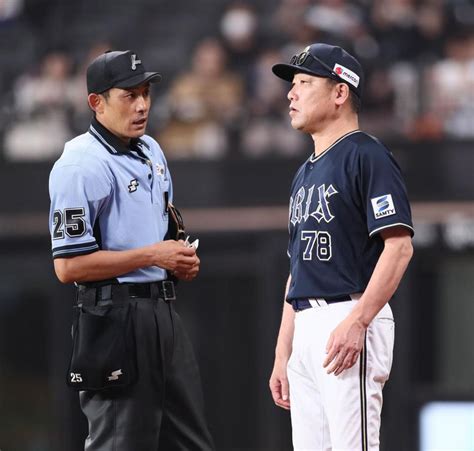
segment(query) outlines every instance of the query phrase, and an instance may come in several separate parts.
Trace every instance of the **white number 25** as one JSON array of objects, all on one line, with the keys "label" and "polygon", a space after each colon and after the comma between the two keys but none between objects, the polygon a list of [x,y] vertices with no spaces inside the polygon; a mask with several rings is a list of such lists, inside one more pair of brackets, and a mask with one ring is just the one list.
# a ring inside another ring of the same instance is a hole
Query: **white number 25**
[{"label": "white number 25", "polygon": [[74,383],[78,383],[83,382],[83,381],[82,377],[80,373],[70,373],[71,378],[71,382]]}]

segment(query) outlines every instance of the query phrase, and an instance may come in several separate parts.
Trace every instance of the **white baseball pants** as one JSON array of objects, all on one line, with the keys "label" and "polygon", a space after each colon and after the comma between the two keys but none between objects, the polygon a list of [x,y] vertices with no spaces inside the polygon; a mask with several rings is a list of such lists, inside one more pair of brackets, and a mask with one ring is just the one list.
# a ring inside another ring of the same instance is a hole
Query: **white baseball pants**
[{"label": "white baseball pants", "polygon": [[392,363],[394,336],[394,323],[392,311],[388,304],[383,308],[368,327],[364,349],[355,365],[337,376],[327,374],[327,370],[322,365],[326,355],[325,349],[331,332],[349,313],[357,301],[353,300],[310,308],[296,313],[292,355],[288,364],[288,375],[290,390],[291,414],[293,442],[294,449],[298,451],[379,451],[379,434],[382,403],[382,389],[389,376]]}]

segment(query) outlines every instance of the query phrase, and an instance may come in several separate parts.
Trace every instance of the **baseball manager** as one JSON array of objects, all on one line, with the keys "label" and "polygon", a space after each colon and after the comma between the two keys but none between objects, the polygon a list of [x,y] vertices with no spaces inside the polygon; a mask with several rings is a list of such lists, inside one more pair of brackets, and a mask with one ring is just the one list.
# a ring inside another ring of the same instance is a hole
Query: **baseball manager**
[{"label": "baseball manager", "polygon": [[394,321],[388,302],[396,289],[412,256],[411,238],[413,231],[410,208],[400,170],[390,151],[375,138],[361,131],[358,124],[358,113],[362,96],[364,76],[360,63],[342,48],[318,43],[309,46],[291,59],[290,63],[273,65],[273,72],[279,77],[292,83],[288,95],[291,124],[294,129],[310,134],[314,142],[314,150],[295,175],[291,188],[289,219],[289,243],[290,273],[287,283],[282,321],[276,348],[274,368],[269,383],[274,402],[280,407],[291,410],[293,445],[296,450],[350,450],[375,451],[379,449],[379,434],[383,387],[391,370],[394,336]]}]

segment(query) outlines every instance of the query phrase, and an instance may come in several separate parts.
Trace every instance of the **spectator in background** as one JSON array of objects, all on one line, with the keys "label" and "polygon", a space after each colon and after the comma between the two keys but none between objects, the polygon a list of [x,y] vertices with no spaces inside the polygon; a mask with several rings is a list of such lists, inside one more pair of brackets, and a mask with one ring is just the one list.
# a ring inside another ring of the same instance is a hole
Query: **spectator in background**
[{"label": "spectator in background", "polygon": [[311,0],[282,0],[272,19],[274,29],[279,31],[279,34],[283,34],[284,44],[282,47],[282,55],[283,59],[288,59],[294,54],[311,42],[321,41],[323,38],[320,32],[308,23],[307,18],[307,14],[309,9],[312,4]]},{"label": "spectator in background", "polygon": [[235,128],[241,117],[244,95],[243,82],[239,76],[229,71],[226,67],[226,55],[220,42],[215,39],[206,39],[198,44],[193,55],[191,69],[177,78],[170,90],[168,98],[169,114],[169,120],[159,134],[160,143],[167,149],[168,158],[188,158],[192,157],[219,158],[229,150],[229,133]]},{"label": "spectator in background", "polygon": [[0,0],[0,23],[10,21],[8,20],[13,20],[22,12],[23,8],[23,0]]},{"label": "spectator in background", "polygon": [[394,118],[394,86],[391,77],[390,69],[383,67],[373,70],[371,74],[367,78],[364,96],[364,114],[361,115],[361,129],[365,129],[369,133],[374,135],[395,136],[400,133],[399,124]]},{"label": "spectator in background", "polygon": [[87,89],[85,81],[87,68],[92,61],[97,57],[113,47],[110,43],[102,41],[98,41],[91,46],[83,60],[80,64],[78,69],[71,80],[69,85],[68,96],[72,106],[71,117],[71,126],[74,134],[80,133],[89,126],[91,119],[91,112],[87,102]]},{"label": "spectator in background", "polygon": [[440,0],[431,0],[421,4],[418,9],[416,18],[418,31],[418,44],[420,48],[420,56],[427,60],[440,59],[442,55],[443,43],[445,41],[448,24],[447,11],[445,11],[445,3]]},{"label": "spectator in background", "polygon": [[[234,0],[226,5],[219,24],[221,40],[207,38],[196,47],[191,68],[182,68],[179,61],[173,62],[173,71],[183,71],[181,77],[172,85],[168,101],[157,102],[153,112],[162,128],[155,126],[151,133],[158,133],[174,158],[202,157],[219,158],[235,148],[250,156],[295,153],[298,146],[292,140],[299,135],[288,129],[285,112],[277,103],[278,81],[269,79],[265,73],[278,48],[281,53],[280,59],[288,59],[311,41],[338,44],[350,50],[365,65],[367,78],[366,94],[360,117],[365,129],[385,139],[402,136],[411,139],[440,139],[447,136],[457,139],[472,138],[472,63],[471,38],[458,38],[460,28],[469,30],[474,26],[474,7],[469,0],[446,2],[442,0],[404,0],[361,2],[345,0],[279,0],[274,4],[263,2],[256,4],[243,0]],[[45,20],[36,22],[36,28],[23,19],[39,10],[23,0],[0,0],[0,51],[9,62],[0,73],[0,89],[3,101],[0,107],[0,135],[6,159],[15,160],[51,159],[58,153],[63,141],[85,127],[91,117],[84,99],[83,66],[80,61],[77,73],[71,79],[71,62],[67,54],[48,53],[37,74],[26,73],[18,78],[16,72],[30,66],[32,57],[42,48],[42,39],[47,39]],[[193,36],[205,34],[209,26],[198,20],[191,34],[182,34],[182,46]],[[106,50],[110,45],[98,42],[84,59],[85,65],[96,55]],[[462,70],[464,93],[460,96],[453,83],[461,79]],[[82,52],[71,43],[71,54],[76,56]],[[106,23],[102,32],[110,35],[110,29]],[[17,49],[11,42],[22,44]],[[164,60],[173,60],[164,53]],[[71,28],[76,19],[71,16]],[[24,136],[28,136],[27,147]]]},{"label": "spectator in background", "polygon": [[427,90],[425,98],[427,102],[426,113],[421,119],[417,129],[413,133],[413,138],[440,138],[444,136],[460,139],[474,139],[474,31],[461,31],[457,34],[448,38],[445,47],[445,58],[435,63],[427,70],[425,82]]},{"label": "spectator in background", "polygon": [[12,124],[7,128],[4,138],[4,146],[6,158],[13,161],[29,161],[50,160],[56,157],[61,153],[63,145],[72,135],[68,120],[71,104],[68,98],[68,90],[70,85],[71,67],[71,60],[67,54],[59,52],[51,52],[46,54],[41,62],[39,74],[22,74],[15,83],[13,112],[11,116]]},{"label": "spectator in background", "polygon": [[220,22],[220,28],[223,45],[228,56],[229,68],[239,74],[243,78],[248,88],[250,75],[249,68],[254,64],[262,45],[257,36],[259,23],[257,14],[253,6],[244,2],[239,1],[231,3],[223,15]]},{"label": "spectator in background", "polygon": [[361,24],[363,17],[359,8],[345,0],[322,0],[308,8],[307,21],[309,25],[326,33],[327,37],[339,41],[349,41],[354,38]]},{"label": "spectator in background", "polygon": [[378,44],[379,48],[377,58],[374,62],[379,64],[390,64],[400,59],[404,60],[414,58],[419,51],[417,39],[417,13],[415,0],[391,0],[390,2],[383,0],[375,0],[372,5],[369,13],[372,29],[372,33]]}]

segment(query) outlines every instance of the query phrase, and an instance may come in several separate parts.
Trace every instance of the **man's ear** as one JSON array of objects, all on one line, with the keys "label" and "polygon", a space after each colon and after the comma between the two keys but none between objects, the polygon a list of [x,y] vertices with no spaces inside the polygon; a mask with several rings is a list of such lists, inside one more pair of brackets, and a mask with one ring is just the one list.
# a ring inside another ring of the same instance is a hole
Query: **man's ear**
[{"label": "man's ear", "polygon": [[88,95],[88,103],[90,108],[96,113],[101,113],[103,110],[103,106],[104,100],[103,96],[102,96],[98,94],[92,93]]},{"label": "man's ear", "polygon": [[350,89],[347,84],[343,83],[340,83],[336,85],[336,97],[335,102],[336,100],[336,105],[340,106],[344,104],[348,99],[350,95]]}]

